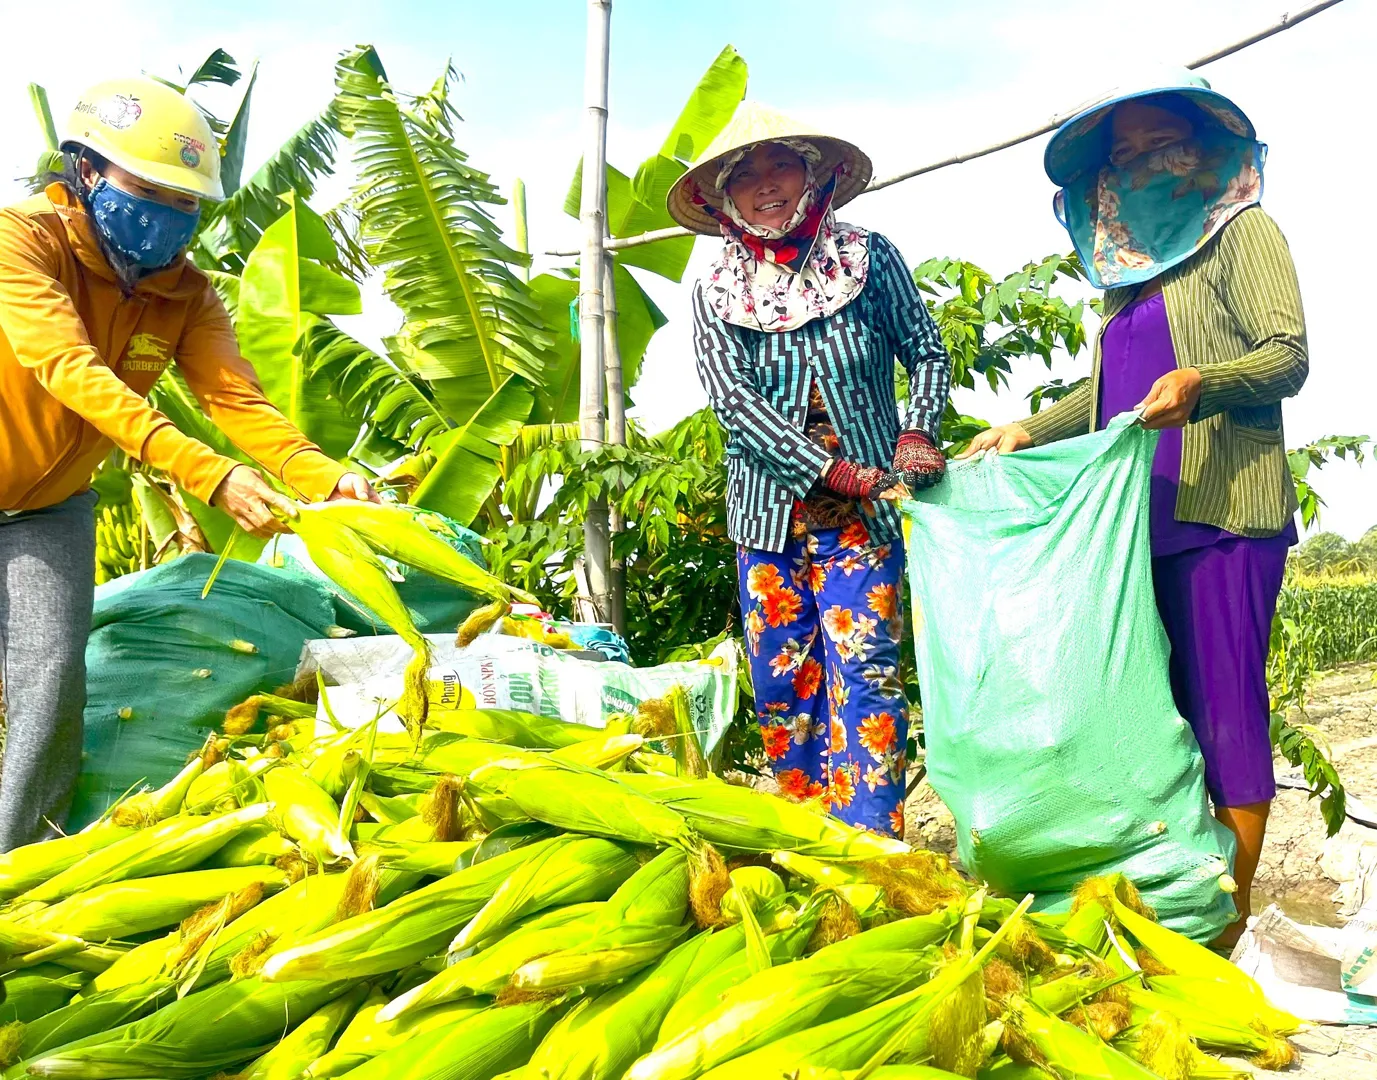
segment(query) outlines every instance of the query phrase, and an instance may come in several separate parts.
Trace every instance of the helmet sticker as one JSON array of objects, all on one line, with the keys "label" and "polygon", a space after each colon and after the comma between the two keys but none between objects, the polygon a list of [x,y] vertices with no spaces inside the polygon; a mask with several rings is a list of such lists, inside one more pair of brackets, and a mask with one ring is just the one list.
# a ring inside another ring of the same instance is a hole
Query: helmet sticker
[{"label": "helmet sticker", "polygon": [[105,102],[79,102],[75,111],[93,116],[104,124],[116,130],[125,130],[139,120],[142,114],[142,108],[136,97],[117,93]]},{"label": "helmet sticker", "polygon": [[205,143],[194,137],[178,132],[173,132],[173,138],[176,142],[181,144],[180,159],[188,168],[197,169],[201,163],[202,157],[206,150]]}]

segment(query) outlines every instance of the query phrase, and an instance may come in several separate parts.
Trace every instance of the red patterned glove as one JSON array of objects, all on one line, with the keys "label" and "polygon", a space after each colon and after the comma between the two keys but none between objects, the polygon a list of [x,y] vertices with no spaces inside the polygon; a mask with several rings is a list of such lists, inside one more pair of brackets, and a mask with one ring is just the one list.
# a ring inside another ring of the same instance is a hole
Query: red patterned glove
[{"label": "red patterned glove", "polygon": [[877,493],[876,485],[888,475],[884,470],[877,467],[866,466],[844,459],[838,459],[824,477],[824,485],[832,491],[852,499],[870,500]]},{"label": "red patterned glove", "polygon": [[927,488],[939,482],[946,472],[946,458],[925,434],[916,430],[909,430],[900,433],[893,461],[894,471],[903,474],[906,485],[912,490]]}]

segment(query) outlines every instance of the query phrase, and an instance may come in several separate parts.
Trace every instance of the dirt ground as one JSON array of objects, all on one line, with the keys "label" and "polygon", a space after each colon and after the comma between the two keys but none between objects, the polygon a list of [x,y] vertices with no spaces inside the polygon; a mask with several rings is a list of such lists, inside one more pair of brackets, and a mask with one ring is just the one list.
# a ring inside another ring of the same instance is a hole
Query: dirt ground
[{"label": "dirt ground", "polygon": [[[1377,848],[1377,831],[1348,820],[1336,836],[1328,839],[1318,808],[1304,791],[1282,788],[1273,806],[1266,845],[1253,892],[1256,911],[1272,901],[1297,922],[1341,925],[1345,886],[1353,881],[1361,848]],[[1329,673],[1318,681],[1304,716],[1293,712],[1290,722],[1313,724],[1328,742],[1335,763],[1349,793],[1377,813],[1377,664],[1350,665]],[[1373,1080],[1377,1075],[1377,1028],[1317,1027],[1294,1038],[1303,1053],[1300,1066],[1287,1070],[1288,1075],[1319,1080]],[[955,822],[926,781],[909,796],[905,812],[908,842],[954,855]],[[1295,773],[1280,757],[1276,763],[1279,780]]]}]

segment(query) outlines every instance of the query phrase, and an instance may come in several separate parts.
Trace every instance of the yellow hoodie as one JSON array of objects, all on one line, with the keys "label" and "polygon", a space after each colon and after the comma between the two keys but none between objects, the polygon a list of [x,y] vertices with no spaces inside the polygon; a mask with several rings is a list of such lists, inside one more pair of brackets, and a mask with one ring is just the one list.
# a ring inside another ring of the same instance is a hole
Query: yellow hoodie
[{"label": "yellow hoodie", "polygon": [[175,363],[212,420],[243,450],[305,499],[319,500],[331,493],[345,471],[295,428],[265,397],[251,366],[241,355],[227,312],[206,276],[185,260],[145,278],[126,296],[102,255],[86,213],[65,186],[53,184],[44,193],[0,211],[0,510],[33,509],[51,505],[85,489],[94,470],[113,444],[131,456],[171,475],[184,488],[205,502],[236,463],[186,435],[144,399],[168,363]]}]

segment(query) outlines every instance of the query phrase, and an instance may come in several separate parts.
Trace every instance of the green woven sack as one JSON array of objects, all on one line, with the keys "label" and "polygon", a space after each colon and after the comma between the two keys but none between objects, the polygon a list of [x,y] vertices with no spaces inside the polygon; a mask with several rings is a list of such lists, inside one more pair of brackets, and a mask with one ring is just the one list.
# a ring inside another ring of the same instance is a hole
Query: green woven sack
[{"label": "green woven sack", "polygon": [[123,577],[98,588],[86,654],[87,680],[82,766],[66,829],[74,832],[99,817],[122,794],[145,783],[156,788],[171,779],[223,719],[226,710],[253,694],[291,683],[306,640],[324,637],[337,619],[335,599],[318,579],[303,573],[227,559],[208,597],[200,596],[217,558],[211,554],[190,554],[144,572]]},{"label": "green woven sack", "polygon": [[1211,940],[1233,918],[1233,903],[1220,882],[1233,861],[1233,838],[1208,812],[1201,755],[1189,726],[1176,711],[1168,678],[1168,644],[1155,604],[1149,549],[1148,480],[1157,437],[1124,415],[1100,432],[1009,455],[988,455],[952,464],[946,482],[920,495],[905,511],[928,776],[956,820],[959,855],[967,870],[1009,894],[1037,893],[1039,909],[1057,909],[1085,877],[1120,871],[1137,884],[1164,924],[1198,940]]}]

